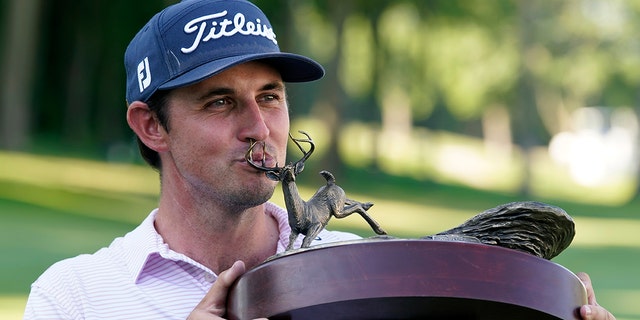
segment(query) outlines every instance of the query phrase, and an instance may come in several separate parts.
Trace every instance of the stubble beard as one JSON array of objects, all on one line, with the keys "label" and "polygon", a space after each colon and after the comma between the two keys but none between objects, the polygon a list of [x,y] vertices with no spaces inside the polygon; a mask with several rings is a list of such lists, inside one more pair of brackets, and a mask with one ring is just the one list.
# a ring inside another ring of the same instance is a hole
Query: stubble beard
[{"label": "stubble beard", "polygon": [[258,190],[246,190],[238,192],[236,197],[230,198],[229,205],[234,205],[237,207],[244,207],[248,208],[258,206],[263,204],[267,202],[274,194],[275,186],[269,187],[264,187]]},{"label": "stubble beard", "polygon": [[215,196],[220,203],[231,211],[243,211],[253,207],[259,206],[267,202],[273,195],[275,190],[276,184],[269,181],[263,176],[260,182],[253,184],[250,186],[236,185],[224,192],[216,192]]}]

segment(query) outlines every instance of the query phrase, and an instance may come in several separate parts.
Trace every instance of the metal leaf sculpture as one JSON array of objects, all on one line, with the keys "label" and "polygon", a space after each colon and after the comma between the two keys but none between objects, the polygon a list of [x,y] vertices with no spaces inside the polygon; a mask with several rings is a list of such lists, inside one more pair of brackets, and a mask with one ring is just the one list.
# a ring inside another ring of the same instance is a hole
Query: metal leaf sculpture
[{"label": "metal leaf sculpture", "polygon": [[444,240],[481,243],[509,248],[529,253],[548,260],[556,256],[569,246],[575,234],[574,220],[562,208],[539,202],[527,201],[507,203],[485,211],[473,217],[457,227],[429,236],[422,237],[423,239]]}]

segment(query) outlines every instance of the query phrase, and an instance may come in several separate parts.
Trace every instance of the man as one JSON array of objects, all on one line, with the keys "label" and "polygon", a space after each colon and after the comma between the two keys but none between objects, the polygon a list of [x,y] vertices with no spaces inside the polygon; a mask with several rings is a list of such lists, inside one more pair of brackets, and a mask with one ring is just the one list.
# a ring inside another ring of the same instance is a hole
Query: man
[{"label": "man", "polygon": [[[285,211],[268,202],[276,184],[245,162],[245,155],[252,141],[264,142],[264,150],[256,150],[252,156],[270,166],[284,162],[289,129],[288,107],[284,82],[299,82],[317,80],[325,73],[320,65],[306,57],[280,52],[271,24],[259,9],[247,1],[187,0],[167,8],[152,18],[133,39],[124,55],[127,77],[127,121],[137,136],[142,156],[160,172],[161,186],[159,205],[138,228],[92,255],[83,255],[56,263],[33,284],[25,314],[25,319],[166,319],[219,319],[225,315],[227,291],[235,279],[267,258],[285,249],[290,232]],[[352,234],[323,230],[311,245],[358,238]],[[590,319],[606,319],[606,312],[592,300]],[[593,297],[589,280],[585,277],[585,282]]]}]

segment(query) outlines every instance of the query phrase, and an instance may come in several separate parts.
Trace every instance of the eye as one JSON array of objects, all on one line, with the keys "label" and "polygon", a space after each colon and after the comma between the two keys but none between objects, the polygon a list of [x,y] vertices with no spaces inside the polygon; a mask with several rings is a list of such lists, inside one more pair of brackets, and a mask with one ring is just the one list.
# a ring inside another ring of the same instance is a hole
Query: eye
[{"label": "eye", "polygon": [[266,102],[266,103],[275,102],[279,102],[280,100],[280,99],[279,95],[275,94],[265,94],[259,98],[259,101]]},{"label": "eye", "polygon": [[204,108],[209,109],[217,109],[225,107],[231,105],[231,101],[229,99],[225,98],[219,98],[210,101],[204,105]]}]

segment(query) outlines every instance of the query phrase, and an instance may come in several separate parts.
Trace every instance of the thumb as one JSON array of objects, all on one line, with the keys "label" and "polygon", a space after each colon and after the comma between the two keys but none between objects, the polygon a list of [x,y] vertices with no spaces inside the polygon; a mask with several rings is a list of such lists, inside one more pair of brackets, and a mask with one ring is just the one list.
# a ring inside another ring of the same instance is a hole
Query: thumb
[{"label": "thumb", "polygon": [[228,292],[230,287],[238,277],[245,273],[245,264],[241,261],[236,261],[230,268],[222,272],[214,283],[209,291],[196,307],[189,317],[188,319],[197,319],[214,316],[223,317],[226,312],[226,305]]}]

